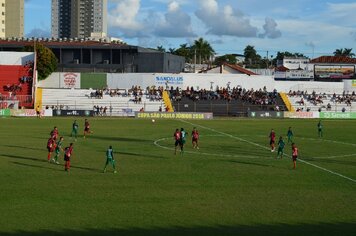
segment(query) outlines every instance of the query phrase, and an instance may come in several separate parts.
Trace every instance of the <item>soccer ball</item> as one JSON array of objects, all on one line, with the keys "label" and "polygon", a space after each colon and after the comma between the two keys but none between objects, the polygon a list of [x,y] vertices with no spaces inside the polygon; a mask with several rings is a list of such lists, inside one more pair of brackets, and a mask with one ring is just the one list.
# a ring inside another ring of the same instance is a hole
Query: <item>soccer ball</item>
[{"label": "soccer ball", "polygon": [[155,123],[155,119],[152,119],[152,123]]}]

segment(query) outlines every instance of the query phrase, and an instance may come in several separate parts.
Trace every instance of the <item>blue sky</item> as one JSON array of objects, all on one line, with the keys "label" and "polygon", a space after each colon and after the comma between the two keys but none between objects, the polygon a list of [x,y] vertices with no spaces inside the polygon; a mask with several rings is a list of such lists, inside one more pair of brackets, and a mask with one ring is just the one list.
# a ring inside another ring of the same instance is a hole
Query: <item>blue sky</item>
[{"label": "blue sky", "polygon": [[[166,48],[177,48],[181,44],[186,43],[191,44],[197,37],[202,37],[210,42],[218,55],[230,53],[242,53],[246,45],[253,45],[261,56],[265,56],[269,50],[269,55],[274,55],[278,51],[300,52],[310,57],[315,57],[323,55],[330,55],[336,48],[352,48],[356,53],[356,0],[350,0],[217,0],[109,0],[109,35],[113,37],[119,37],[129,44],[156,48],[159,44]],[[51,0],[25,0],[25,30],[26,36],[50,36],[51,14]]]}]

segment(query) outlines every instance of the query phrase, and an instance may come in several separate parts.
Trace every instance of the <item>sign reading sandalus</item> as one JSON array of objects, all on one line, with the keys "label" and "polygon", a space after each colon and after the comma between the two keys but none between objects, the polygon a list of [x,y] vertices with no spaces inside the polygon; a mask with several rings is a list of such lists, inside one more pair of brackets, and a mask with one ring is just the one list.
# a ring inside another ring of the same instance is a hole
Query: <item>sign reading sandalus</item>
[{"label": "sign reading sandalus", "polygon": [[191,113],[163,112],[136,112],[135,116],[136,118],[147,119],[160,119],[158,118],[167,119],[213,119],[213,113]]}]

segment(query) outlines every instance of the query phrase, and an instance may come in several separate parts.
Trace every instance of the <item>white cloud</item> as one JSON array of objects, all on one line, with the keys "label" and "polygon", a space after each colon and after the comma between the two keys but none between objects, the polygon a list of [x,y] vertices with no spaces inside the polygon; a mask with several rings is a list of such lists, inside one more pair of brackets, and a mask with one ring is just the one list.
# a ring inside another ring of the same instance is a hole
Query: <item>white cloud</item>
[{"label": "white cloud", "polygon": [[219,9],[219,3],[215,0],[201,0],[200,8],[195,13],[198,18],[205,24],[208,29],[207,33],[215,35],[225,35],[243,37],[257,37],[257,28],[251,25],[250,21],[241,11],[234,9],[229,5],[224,6],[222,10]]},{"label": "white cloud", "polygon": [[115,8],[109,12],[108,16],[108,20],[110,27],[113,27],[123,31],[124,32],[128,33],[129,32],[133,32],[141,30],[143,27],[141,23],[137,20],[137,17],[139,13],[140,7],[140,0],[116,0],[117,4]]},{"label": "white cloud", "polygon": [[187,37],[194,37],[196,36],[193,31],[191,24],[191,17],[186,13],[181,10],[180,7],[179,3],[176,1],[172,1],[168,6],[168,11],[165,15],[161,22],[157,25],[155,30],[154,33],[155,34],[161,37],[170,37],[174,38]]},{"label": "white cloud", "polygon": [[278,38],[281,37],[282,34],[280,30],[277,29],[277,24],[274,19],[267,17],[265,19],[265,24],[263,25],[264,33],[258,35],[262,38],[266,37],[272,39]]}]

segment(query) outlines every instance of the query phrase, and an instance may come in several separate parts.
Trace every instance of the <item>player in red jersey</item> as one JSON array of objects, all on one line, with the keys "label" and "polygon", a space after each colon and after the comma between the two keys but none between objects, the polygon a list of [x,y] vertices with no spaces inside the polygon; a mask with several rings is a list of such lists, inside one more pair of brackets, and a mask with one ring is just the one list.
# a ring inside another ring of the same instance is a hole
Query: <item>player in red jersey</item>
[{"label": "player in red jersey", "polygon": [[92,133],[92,131],[90,131],[90,125],[88,120],[86,119],[85,118],[84,131],[84,138],[86,138],[86,135]]},{"label": "player in red jersey", "polygon": [[293,169],[296,169],[296,161],[298,157],[298,149],[296,145],[294,144],[296,143],[292,143],[292,157],[293,165]]},{"label": "player in red jersey", "polygon": [[199,149],[198,142],[199,137],[199,133],[197,129],[195,128],[197,127],[194,127],[192,133],[192,142],[193,148]]},{"label": "player in red jersey", "polygon": [[48,155],[47,157],[49,163],[51,159],[51,156],[56,147],[56,142],[53,136],[52,136],[48,139],[47,144]]},{"label": "player in red jersey", "polygon": [[59,135],[58,128],[55,126],[53,130],[50,132],[50,136],[55,140],[57,139]]},{"label": "player in red jersey", "polygon": [[275,150],[275,139],[276,135],[273,129],[272,128],[269,136],[270,140],[271,152],[274,152]]},{"label": "player in red jersey", "polygon": [[70,160],[72,155],[73,149],[73,143],[70,143],[70,146],[65,148],[64,151],[64,155],[65,167],[65,171],[69,171],[70,167]]},{"label": "player in red jersey", "polygon": [[176,155],[177,149],[179,145],[180,147],[181,137],[181,131],[180,133],[179,129],[176,129],[173,136],[175,141],[175,150],[174,154]]}]

